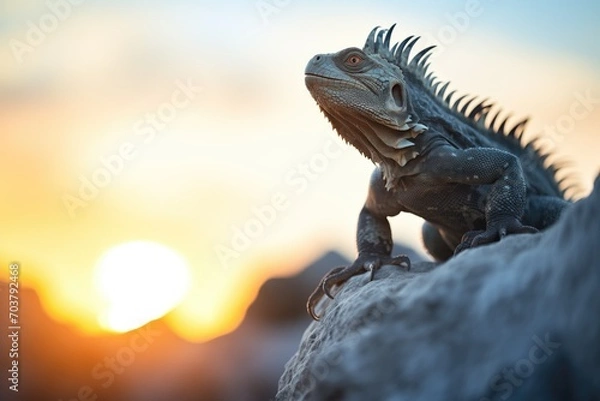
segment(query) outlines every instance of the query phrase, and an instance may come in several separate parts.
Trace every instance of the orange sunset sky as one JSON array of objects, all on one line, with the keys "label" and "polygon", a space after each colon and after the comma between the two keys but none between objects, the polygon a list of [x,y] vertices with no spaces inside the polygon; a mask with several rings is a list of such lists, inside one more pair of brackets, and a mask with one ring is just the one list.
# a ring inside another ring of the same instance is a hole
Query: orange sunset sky
[{"label": "orange sunset sky", "polygon": [[[353,258],[355,222],[363,202],[372,164],[338,139],[304,87],[303,70],[312,55],[362,45],[371,28],[396,23],[395,41],[413,33],[423,37],[420,47],[438,43],[432,59],[432,69],[461,93],[479,94],[496,101],[517,118],[530,116],[529,135],[546,135],[546,145],[570,161],[585,196],[599,168],[600,86],[597,14],[599,6],[592,2],[495,2],[433,1],[401,6],[399,2],[236,1],[230,2],[189,1],[159,2],[78,1],[52,10],[47,2],[29,0],[5,2],[0,8],[0,220],[2,224],[0,279],[6,280],[10,261],[21,263],[21,284],[38,290],[45,308],[55,318],[88,333],[134,328],[169,311],[167,322],[184,339],[203,341],[235,328],[260,285],[267,277],[290,275],[324,251],[335,248]],[[420,247],[419,218],[401,215],[391,221],[396,240]],[[138,304],[154,308],[143,316],[109,316],[116,310],[136,310]],[[143,240],[117,254],[106,253],[119,245]],[[61,14],[55,27],[47,14]],[[32,32],[32,24],[48,31]]]}]

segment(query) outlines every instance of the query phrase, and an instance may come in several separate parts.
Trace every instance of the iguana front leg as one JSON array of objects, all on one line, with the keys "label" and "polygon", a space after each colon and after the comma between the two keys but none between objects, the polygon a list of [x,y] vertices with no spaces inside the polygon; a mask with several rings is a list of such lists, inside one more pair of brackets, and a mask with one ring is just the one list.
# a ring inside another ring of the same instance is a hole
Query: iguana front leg
[{"label": "iguana front leg", "polygon": [[445,183],[457,183],[473,185],[491,185],[485,204],[486,230],[470,231],[464,234],[461,242],[455,250],[455,254],[465,249],[497,241],[509,234],[522,233],[534,233],[538,231],[535,227],[524,226],[521,222],[527,200],[526,195],[526,183],[522,170],[520,162],[517,157],[507,152],[492,148],[472,148],[463,150],[447,147],[443,147],[432,151],[426,158],[422,165],[425,169],[424,173],[430,175]]},{"label": "iguana front leg", "polygon": [[410,261],[407,256],[403,255],[395,257],[390,257],[393,245],[390,226],[386,217],[376,214],[369,209],[369,199],[359,214],[357,234],[357,245],[359,254],[356,260],[350,266],[338,266],[325,275],[317,287],[310,296],[307,302],[307,310],[311,317],[318,321],[319,317],[313,309],[324,294],[333,299],[331,288],[335,285],[339,285],[355,275],[370,271],[370,280],[373,279],[375,271],[383,265],[390,264],[410,268]]}]

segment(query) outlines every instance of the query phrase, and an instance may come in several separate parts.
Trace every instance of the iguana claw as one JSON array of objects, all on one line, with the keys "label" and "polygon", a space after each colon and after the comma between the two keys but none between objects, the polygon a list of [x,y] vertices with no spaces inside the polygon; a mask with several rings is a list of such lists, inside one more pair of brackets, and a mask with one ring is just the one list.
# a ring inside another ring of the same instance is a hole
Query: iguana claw
[{"label": "iguana claw", "polygon": [[384,265],[406,266],[406,270],[410,270],[410,261],[408,257],[404,255],[393,257],[385,255],[363,255],[358,257],[354,263],[348,266],[340,266],[336,267],[327,273],[321,280],[318,286],[309,297],[307,303],[307,309],[308,313],[314,320],[319,321],[321,317],[315,313],[314,308],[320,299],[325,295],[333,300],[331,292],[333,286],[341,284],[354,276],[365,272],[370,271],[370,282],[374,279],[375,271]]},{"label": "iguana claw", "polygon": [[460,243],[455,250],[455,255],[467,249],[499,241],[506,236],[510,234],[529,233],[536,233],[540,230],[530,226],[523,225],[516,219],[508,219],[500,223],[493,223],[489,224],[486,230],[478,230],[470,231],[464,234]]}]

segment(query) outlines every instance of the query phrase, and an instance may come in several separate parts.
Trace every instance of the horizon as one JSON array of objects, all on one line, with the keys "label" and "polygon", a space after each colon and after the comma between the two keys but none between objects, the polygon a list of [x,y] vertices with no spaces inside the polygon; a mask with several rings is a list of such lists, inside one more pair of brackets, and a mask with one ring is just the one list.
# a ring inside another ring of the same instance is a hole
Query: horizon
[{"label": "horizon", "polygon": [[[235,329],[262,283],[270,277],[290,275],[330,248],[353,259],[355,226],[373,165],[337,137],[304,87],[303,69],[312,55],[362,45],[373,26],[389,26],[397,19],[394,42],[414,33],[422,36],[419,49],[436,42],[431,69],[460,93],[472,93],[495,100],[515,121],[531,115],[527,136],[543,135],[559,157],[570,159],[586,194],[600,168],[593,151],[599,143],[594,131],[600,122],[600,48],[593,42],[600,32],[595,20],[600,4],[583,1],[567,8],[557,2],[547,3],[543,14],[535,4],[484,1],[407,4],[392,13],[388,0],[366,5],[357,2],[303,3],[236,2],[232,5],[211,2],[135,3],[56,0],[49,3],[33,1],[5,4],[4,20],[0,23],[0,100],[5,111],[0,119],[4,140],[1,175],[4,189],[0,204],[6,234],[1,258],[3,266],[18,260],[22,269],[21,282],[35,289],[51,317],[91,334],[105,331],[100,320],[108,307],[95,278],[101,258],[111,249],[131,242],[146,241],[170,249],[183,260],[186,287],[184,297],[156,307],[172,330],[187,341],[204,342]],[[406,214],[391,220],[395,241],[420,249],[420,219]],[[7,280],[8,269],[1,269],[0,280]],[[131,265],[141,263],[133,253]],[[566,23],[556,30],[557,19]]]}]

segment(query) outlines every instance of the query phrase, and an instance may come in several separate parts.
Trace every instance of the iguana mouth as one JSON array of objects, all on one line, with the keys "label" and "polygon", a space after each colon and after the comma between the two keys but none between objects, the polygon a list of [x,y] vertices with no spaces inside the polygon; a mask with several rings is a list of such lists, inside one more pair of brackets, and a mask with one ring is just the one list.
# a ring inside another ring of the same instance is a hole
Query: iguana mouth
[{"label": "iguana mouth", "polygon": [[307,73],[309,72],[305,73],[305,79],[313,79],[313,78],[326,80],[339,81],[343,81],[340,79],[336,78],[318,74],[312,73]]},{"label": "iguana mouth", "polygon": [[342,82],[346,85],[363,89],[363,85],[355,81],[333,77],[331,76],[323,75],[311,72],[305,72],[305,84],[310,91],[312,87],[321,86],[326,90],[331,86],[327,83],[338,82]]}]

